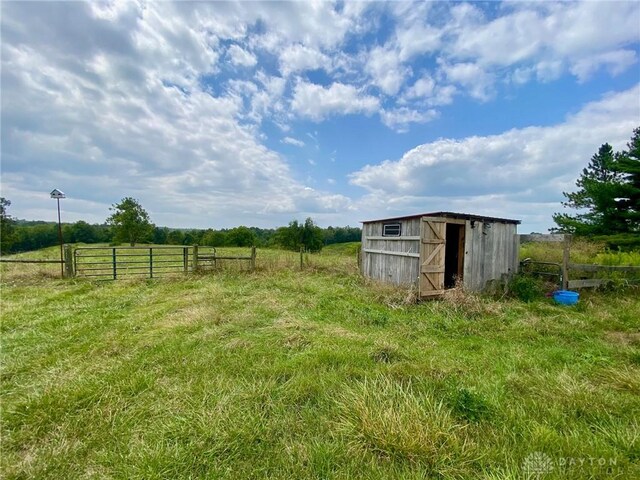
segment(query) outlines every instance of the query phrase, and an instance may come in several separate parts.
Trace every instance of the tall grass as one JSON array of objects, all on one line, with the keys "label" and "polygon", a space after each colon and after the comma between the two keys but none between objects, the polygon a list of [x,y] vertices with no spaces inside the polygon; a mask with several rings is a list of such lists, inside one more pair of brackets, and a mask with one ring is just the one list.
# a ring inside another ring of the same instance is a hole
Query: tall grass
[{"label": "tall grass", "polygon": [[[623,251],[614,251],[607,248],[605,243],[601,242],[594,242],[579,238],[571,240],[570,259],[572,263],[577,263],[611,265],[640,265],[640,252],[636,251],[625,252]],[[537,261],[543,261],[561,263],[563,255],[563,244],[550,242],[528,242],[521,245],[520,252],[520,256],[521,260],[527,258]]]},{"label": "tall grass", "polygon": [[310,265],[299,271],[299,253],[263,252],[264,264],[251,274],[223,270],[210,274],[109,282],[3,275],[1,286],[1,470],[4,478],[114,478],[118,479],[201,478],[343,479],[348,478],[528,478],[523,466],[533,453],[548,456],[554,468],[540,479],[640,478],[639,456],[640,366],[638,324],[640,301],[631,291],[612,295],[585,292],[576,308],[561,307],[544,298],[528,302],[453,293],[442,301],[415,304],[407,300],[412,292],[365,280],[355,273],[355,256],[329,252],[309,257]]}]

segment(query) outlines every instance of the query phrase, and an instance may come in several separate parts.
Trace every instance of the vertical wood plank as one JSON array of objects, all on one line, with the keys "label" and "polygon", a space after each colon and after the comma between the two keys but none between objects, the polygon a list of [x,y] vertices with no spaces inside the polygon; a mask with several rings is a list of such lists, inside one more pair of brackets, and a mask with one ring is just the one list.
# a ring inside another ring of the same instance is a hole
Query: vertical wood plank
[{"label": "vertical wood plank", "polygon": [[193,248],[193,253],[192,268],[194,272],[198,272],[199,268],[198,252],[199,248],[198,245],[194,245]]},{"label": "vertical wood plank", "polygon": [[255,271],[256,265],[256,247],[254,246],[252,246],[251,253],[251,270],[252,272]]},{"label": "vertical wood plank", "polygon": [[70,278],[74,276],[73,253],[71,245],[64,245],[64,255],[65,277]]},{"label": "vertical wood plank", "polygon": [[571,239],[571,235],[565,235],[563,246],[563,251],[562,274],[562,290],[568,290],[569,276],[570,250]]}]

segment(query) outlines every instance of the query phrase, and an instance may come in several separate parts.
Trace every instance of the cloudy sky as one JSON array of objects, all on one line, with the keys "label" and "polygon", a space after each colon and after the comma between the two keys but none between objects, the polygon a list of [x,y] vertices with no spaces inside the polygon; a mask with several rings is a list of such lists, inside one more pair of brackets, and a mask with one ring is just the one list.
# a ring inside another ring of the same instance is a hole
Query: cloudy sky
[{"label": "cloudy sky", "polygon": [[62,220],[104,222],[110,205],[125,196],[138,198],[156,224],[174,227],[229,227],[241,224],[268,227],[311,216],[321,225],[356,225],[359,220],[439,210],[456,211],[523,219],[522,232],[547,230],[565,190],[571,190],[580,171],[604,141],[621,150],[640,123],[640,2],[553,3],[549,2],[464,3],[268,2],[174,2],[1,2],[1,18],[1,177],[2,195],[13,201],[9,213],[18,218],[55,220],[55,203],[47,194],[55,187],[67,192]]}]

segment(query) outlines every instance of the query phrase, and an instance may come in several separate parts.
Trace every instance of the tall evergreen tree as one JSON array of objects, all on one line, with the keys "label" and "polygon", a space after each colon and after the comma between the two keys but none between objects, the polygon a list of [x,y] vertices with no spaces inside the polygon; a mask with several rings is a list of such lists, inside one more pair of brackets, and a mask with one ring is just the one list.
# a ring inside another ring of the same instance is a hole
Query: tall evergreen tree
[{"label": "tall evergreen tree", "polygon": [[582,210],[585,212],[573,215],[557,213],[552,216],[558,227],[554,230],[579,235],[603,235],[629,232],[629,226],[623,206],[619,201],[619,197],[625,183],[624,176],[618,169],[618,156],[609,144],[605,143],[599,148],[598,153],[594,155],[576,183],[578,190],[572,193],[562,192],[568,201],[562,203],[567,208]]},{"label": "tall evergreen tree", "polygon": [[640,232],[640,126],[634,130],[633,135],[630,141],[627,145],[628,149],[618,154],[615,169],[622,177],[623,182],[617,198],[619,208],[623,210],[625,218],[631,232]]}]

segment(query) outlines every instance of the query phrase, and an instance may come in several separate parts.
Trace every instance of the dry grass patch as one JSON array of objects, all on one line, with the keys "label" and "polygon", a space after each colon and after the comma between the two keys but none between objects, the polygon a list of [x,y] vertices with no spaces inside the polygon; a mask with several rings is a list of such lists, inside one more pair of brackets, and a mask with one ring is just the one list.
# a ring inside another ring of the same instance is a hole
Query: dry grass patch
[{"label": "dry grass patch", "polygon": [[636,347],[640,346],[640,332],[630,332],[614,331],[605,332],[604,338],[611,343],[618,345],[627,346],[631,346]]},{"label": "dry grass patch", "polygon": [[416,303],[418,298],[417,293],[417,288],[414,286],[398,286],[381,282],[376,280],[365,278],[363,280],[364,286],[372,293],[372,300],[393,309],[402,307]]},{"label": "dry grass patch", "polygon": [[465,291],[463,284],[459,283],[453,288],[445,290],[441,300],[450,308],[452,312],[471,319],[479,318],[485,316],[500,315],[504,309],[501,303],[489,299],[473,292]]},{"label": "dry grass patch", "polygon": [[413,389],[410,381],[401,383],[395,382],[387,377],[382,376],[357,382],[341,394],[337,400],[339,411],[336,430],[342,434],[351,452],[362,457],[372,456],[380,460],[404,461],[417,464],[427,469],[430,474],[452,476],[466,469],[477,457],[476,448],[469,435],[466,426],[456,421],[444,404],[431,396]]},{"label": "dry grass patch", "polygon": [[619,391],[625,391],[640,396],[640,369],[628,366],[622,366],[618,367],[611,367],[601,371],[597,375],[598,380],[602,383],[610,386]]}]

